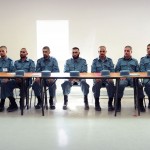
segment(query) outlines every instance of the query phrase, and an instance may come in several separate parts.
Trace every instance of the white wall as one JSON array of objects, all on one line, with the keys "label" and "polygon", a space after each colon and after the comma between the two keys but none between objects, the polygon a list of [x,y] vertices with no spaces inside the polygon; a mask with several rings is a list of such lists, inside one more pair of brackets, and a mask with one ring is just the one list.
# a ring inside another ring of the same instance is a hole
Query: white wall
[{"label": "white wall", "polygon": [[[119,0],[76,0],[77,1],[69,0],[10,0],[0,0],[1,5],[0,8],[0,45],[6,45],[9,50],[8,55],[15,60],[19,58],[19,52],[20,48],[25,47],[29,50],[29,57],[36,59],[36,20],[69,20],[69,45],[70,49],[75,46],[79,47],[81,51],[81,56],[87,59],[90,68],[91,63],[94,58],[97,57],[97,49],[99,45],[106,45],[108,52],[108,56],[110,57],[116,62],[118,58],[123,56],[123,49],[125,45],[131,45],[133,48],[133,56],[138,59],[146,54],[146,46],[150,41],[150,21],[149,17],[150,11],[149,7],[150,5],[150,0],[127,0],[123,1]],[[60,53],[64,53],[62,49],[60,49]]]}]

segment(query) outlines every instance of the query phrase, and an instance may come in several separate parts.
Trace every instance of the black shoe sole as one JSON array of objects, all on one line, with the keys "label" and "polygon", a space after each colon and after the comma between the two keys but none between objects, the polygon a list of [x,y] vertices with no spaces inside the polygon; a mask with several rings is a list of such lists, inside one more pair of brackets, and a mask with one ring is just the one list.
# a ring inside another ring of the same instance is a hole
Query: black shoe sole
[{"label": "black shoe sole", "polygon": [[108,111],[114,111],[114,107],[108,107]]},{"label": "black shoe sole", "polygon": [[0,112],[2,112],[6,109],[4,108],[2,108],[1,107]]},{"label": "black shoe sole", "polygon": [[18,110],[18,108],[15,108],[11,109],[7,109],[8,112],[13,112]]},{"label": "black shoe sole", "polygon": [[41,106],[35,106],[35,109],[41,109]]},{"label": "black shoe sole", "polygon": [[63,109],[63,110],[67,110],[68,109],[66,104],[65,106],[64,104]]},{"label": "black shoe sole", "polygon": [[99,108],[95,108],[95,111],[101,111],[101,110],[100,106]]},{"label": "black shoe sole", "polygon": [[50,106],[50,109],[53,110],[55,109],[55,106]]},{"label": "black shoe sole", "polygon": [[89,106],[85,106],[84,110],[89,110]]},{"label": "black shoe sole", "polygon": [[141,109],[140,112],[146,112],[146,110],[145,109]]}]

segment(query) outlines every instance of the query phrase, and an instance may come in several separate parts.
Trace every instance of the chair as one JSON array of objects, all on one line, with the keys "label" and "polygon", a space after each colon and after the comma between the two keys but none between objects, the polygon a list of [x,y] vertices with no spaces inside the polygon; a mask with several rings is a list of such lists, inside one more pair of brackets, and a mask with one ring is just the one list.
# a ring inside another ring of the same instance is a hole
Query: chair
[{"label": "chair", "polygon": [[[134,107],[136,111],[137,106],[136,101],[137,103],[136,98],[136,90],[135,83],[134,81],[133,86],[132,88],[129,84],[127,87],[125,87],[123,98],[124,96],[126,99],[130,98],[128,99],[134,98]],[[145,109],[146,107],[145,96],[144,99],[143,98]],[[131,92],[131,87],[133,90],[133,92]],[[128,93],[125,92],[128,90]],[[115,102],[115,101],[114,100],[114,102]]]},{"label": "chair", "polygon": [[[49,91],[49,86],[48,88],[45,84],[43,87],[43,94],[44,92],[43,96],[43,100],[44,98],[43,104],[44,108],[46,108],[47,111],[48,109],[48,98],[50,98],[49,93],[48,89]],[[32,95],[33,91],[32,89],[31,93],[30,106],[31,108],[31,104],[33,93]],[[53,97],[54,102],[55,104],[57,100],[56,99],[56,93],[54,99]],[[34,100],[34,107],[36,104],[36,97],[34,96],[35,97]],[[54,84],[56,81],[55,79]]]},{"label": "chair", "polygon": [[[26,90],[25,96],[26,100],[26,105],[24,105],[28,108],[26,109],[29,109],[29,106],[30,106],[31,109],[31,103],[32,95],[32,91],[30,91],[30,87],[29,86]],[[15,88],[14,91],[14,95],[15,99],[19,99],[20,101],[20,89],[19,88]],[[30,105],[29,104],[29,100],[30,101]]]}]

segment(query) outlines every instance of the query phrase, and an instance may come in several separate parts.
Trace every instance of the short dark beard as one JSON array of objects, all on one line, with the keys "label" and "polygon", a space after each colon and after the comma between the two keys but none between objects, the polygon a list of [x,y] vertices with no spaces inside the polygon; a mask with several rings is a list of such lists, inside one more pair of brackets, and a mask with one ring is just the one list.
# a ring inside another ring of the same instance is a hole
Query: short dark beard
[{"label": "short dark beard", "polygon": [[22,56],[24,57],[20,56],[21,60],[22,59],[26,58],[26,56]]},{"label": "short dark beard", "polygon": [[132,56],[124,56],[124,58],[128,60],[132,58]]},{"label": "short dark beard", "polygon": [[1,58],[6,58],[6,56],[1,56]]},{"label": "short dark beard", "polygon": [[79,54],[78,56],[73,56],[73,59],[78,59],[79,58]]}]

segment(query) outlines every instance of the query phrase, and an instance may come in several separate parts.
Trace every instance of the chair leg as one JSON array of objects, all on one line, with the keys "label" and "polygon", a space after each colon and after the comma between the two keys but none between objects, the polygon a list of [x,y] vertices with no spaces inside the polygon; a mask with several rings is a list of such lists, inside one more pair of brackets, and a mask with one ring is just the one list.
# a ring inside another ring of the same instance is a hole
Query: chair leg
[{"label": "chair leg", "polygon": [[144,106],[146,109],[146,104],[145,97],[143,98]]},{"label": "chair leg", "polygon": [[29,88],[27,88],[26,91],[26,104],[28,110],[29,108]]},{"label": "chair leg", "polygon": [[44,87],[44,97],[46,110],[48,110],[48,106],[47,97],[47,90],[45,85]]},{"label": "chair leg", "polygon": [[31,90],[30,99],[29,97],[30,103],[29,107],[31,108],[32,95],[33,90]]}]

